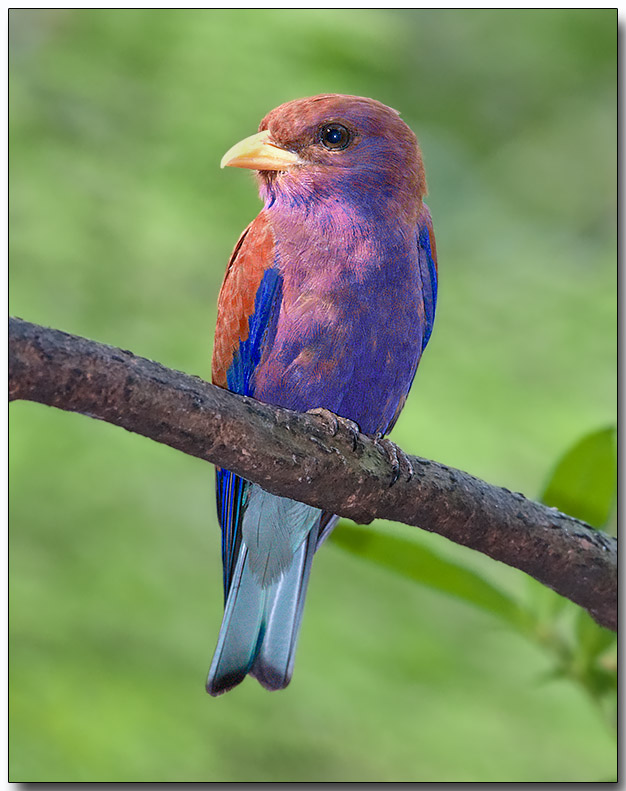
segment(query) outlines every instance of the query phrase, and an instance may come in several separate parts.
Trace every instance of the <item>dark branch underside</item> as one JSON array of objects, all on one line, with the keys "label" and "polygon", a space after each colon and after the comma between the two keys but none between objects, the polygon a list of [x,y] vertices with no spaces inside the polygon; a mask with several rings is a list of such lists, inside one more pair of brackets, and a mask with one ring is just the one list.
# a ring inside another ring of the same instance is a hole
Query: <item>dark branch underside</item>
[{"label": "dark branch underside", "polygon": [[602,626],[617,629],[617,540],[558,511],[444,465],[415,456],[410,457],[416,475],[409,481],[402,479],[390,488],[392,472],[389,458],[371,438],[361,434],[354,450],[351,436],[342,430],[332,437],[321,418],[289,411],[230,393],[193,376],[178,372],[123,350],[12,318],[9,333],[9,400],[29,400],[98,418],[228,469],[278,495],[287,496],[366,524],[378,517],[405,523],[439,534],[525,572],[586,609]]}]

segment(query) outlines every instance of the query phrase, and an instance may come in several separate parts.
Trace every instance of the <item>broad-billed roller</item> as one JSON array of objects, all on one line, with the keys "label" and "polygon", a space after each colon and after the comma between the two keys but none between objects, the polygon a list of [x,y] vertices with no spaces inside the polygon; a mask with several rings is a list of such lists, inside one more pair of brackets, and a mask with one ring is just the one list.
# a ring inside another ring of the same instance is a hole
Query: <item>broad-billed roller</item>
[{"label": "broad-billed roller", "polygon": [[[323,415],[356,422],[361,431],[381,439],[391,430],[403,407],[433,326],[437,291],[436,251],[430,213],[423,201],[427,188],[421,153],[415,135],[394,110],[374,100],[355,96],[331,94],[291,101],[271,111],[260,123],[259,132],[233,146],[224,157],[221,165],[254,169],[265,207],[241,235],[232,253],[220,293],[212,368],[213,383],[234,392],[297,411],[321,410]],[[290,680],[308,580],[315,551],[337,522],[335,515],[287,498],[275,496],[225,469],[218,469],[216,481],[218,517],[221,525],[225,612],[207,683],[208,692],[217,696],[238,684],[249,673],[269,690],[283,689]]]}]

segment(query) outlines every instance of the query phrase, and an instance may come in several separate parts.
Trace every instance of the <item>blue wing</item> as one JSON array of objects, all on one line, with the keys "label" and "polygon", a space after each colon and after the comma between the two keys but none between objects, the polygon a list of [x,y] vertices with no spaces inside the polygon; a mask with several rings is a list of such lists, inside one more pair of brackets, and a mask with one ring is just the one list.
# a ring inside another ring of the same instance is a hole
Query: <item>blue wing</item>
[{"label": "blue wing", "polygon": [[256,294],[253,313],[248,317],[248,338],[241,340],[233,355],[233,360],[227,371],[228,389],[238,394],[254,396],[254,373],[266,348],[270,345],[275,335],[278,316],[282,299],[282,278],[276,267],[265,270]]},{"label": "blue wing", "polygon": [[222,532],[222,552],[224,595],[227,599],[228,592],[241,542],[241,534],[240,527],[245,501],[246,494],[249,484],[238,476],[227,470],[216,467],[216,488],[217,510]]},{"label": "blue wing", "polygon": [[431,216],[427,207],[424,203],[419,217],[417,231],[418,263],[422,284],[422,295],[424,311],[424,324],[421,347],[415,359],[413,371],[406,391],[400,399],[395,412],[384,433],[388,434],[393,428],[403,408],[414,379],[423,352],[431,336],[435,317],[437,294],[437,280],[438,276],[435,240]]},{"label": "blue wing", "polygon": [[[255,296],[253,313],[248,317],[248,337],[244,340],[239,340],[233,354],[232,362],[226,372],[226,377],[229,390],[242,395],[254,396],[254,373],[265,350],[271,343],[276,330],[276,324],[282,300],[282,279],[276,268],[272,267],[265,270]],[[243,517],[249,484],[238,476],[227,470],[216,468],[216,491],[218,516],[222,531],[222,549],[224,592],[227,597],[238,555],[241,542],[241,522]]]},{"label": "blue wing", "polygon": [[420,271],[422,282],[426,326],[423,334],[422,351],[424,350],[431,336],[434,322],[437,296],[437,284],[438,278],[436,250],[432,221],[429,210],[424,204],[418,224],[418,255]]}]

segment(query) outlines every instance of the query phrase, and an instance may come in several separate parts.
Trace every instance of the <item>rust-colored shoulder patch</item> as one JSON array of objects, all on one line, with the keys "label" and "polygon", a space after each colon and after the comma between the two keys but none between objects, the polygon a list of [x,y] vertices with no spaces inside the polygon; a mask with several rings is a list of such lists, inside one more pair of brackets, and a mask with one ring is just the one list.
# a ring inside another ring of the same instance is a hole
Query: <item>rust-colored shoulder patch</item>
[{"label": "rust-colored shoulder patch", "polygon": [[212,362],[212,382],[218,386],[227,388],[227,372],[232,362],[234,353],[240,342],[247,339],[249,331],[248,319],[254,310],[256,294],[266,269],[273,265],[275,248],[273,232],[265,211],[262,211],[241,235],[230,258],[218,300],[218,310]]}]

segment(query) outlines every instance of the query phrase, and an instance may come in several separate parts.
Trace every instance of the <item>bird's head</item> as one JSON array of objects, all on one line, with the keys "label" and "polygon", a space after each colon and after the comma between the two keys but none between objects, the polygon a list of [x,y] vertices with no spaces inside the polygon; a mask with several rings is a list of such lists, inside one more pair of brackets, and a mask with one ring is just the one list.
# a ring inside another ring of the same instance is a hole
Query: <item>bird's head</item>
[{"label": "bird's head", "polygon": [[421,154],[415,135],[394,110],[373,99],[337,94],[328,94],[288,102],[271,111],[261,122],[258,133],[237,143],[223,157],[221,165],[248,168],[258,171],[262,193],[268,203],[284,201],[291,204],[314,204],[318,200],[340,201],[353,204],[367,211],[378,207],[388,212],[391,208],[416,217],[427,189]]}]

